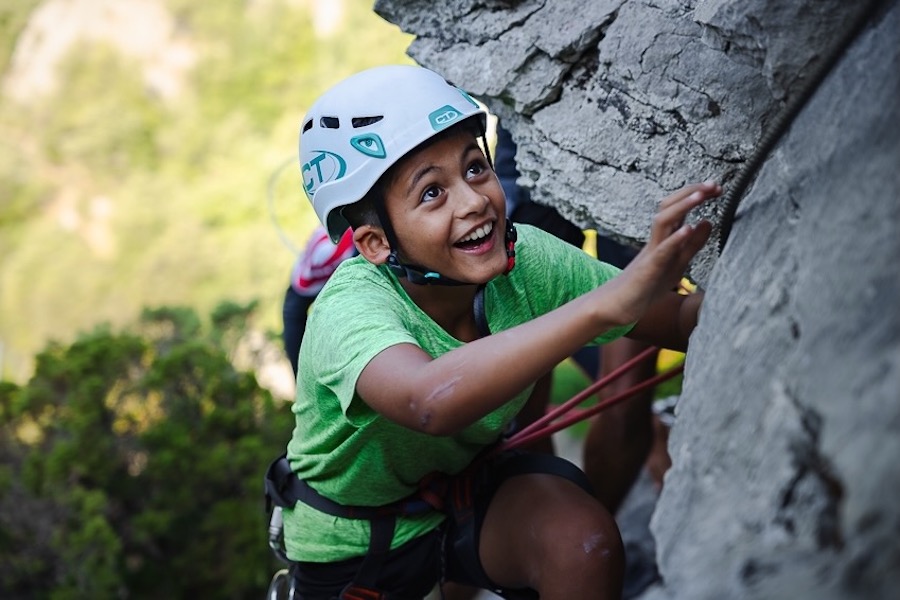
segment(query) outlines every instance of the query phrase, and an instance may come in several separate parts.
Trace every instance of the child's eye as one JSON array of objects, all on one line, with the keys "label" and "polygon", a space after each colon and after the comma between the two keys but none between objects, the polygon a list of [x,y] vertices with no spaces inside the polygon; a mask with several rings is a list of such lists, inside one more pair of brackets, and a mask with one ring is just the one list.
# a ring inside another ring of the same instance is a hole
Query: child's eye
[{"label": "child's eye", "polygon": [[471,178],[479,175],[486,171],[487,167],[482,161],[476,161],[471,163],[467,169],[467,177]]},{"label": "child's eye", "polygon": [[425,189],[422,195],[421,200],[423,202],[427,202],[435,199],[439,197],[442,190],[437,186],[430,186]]}]

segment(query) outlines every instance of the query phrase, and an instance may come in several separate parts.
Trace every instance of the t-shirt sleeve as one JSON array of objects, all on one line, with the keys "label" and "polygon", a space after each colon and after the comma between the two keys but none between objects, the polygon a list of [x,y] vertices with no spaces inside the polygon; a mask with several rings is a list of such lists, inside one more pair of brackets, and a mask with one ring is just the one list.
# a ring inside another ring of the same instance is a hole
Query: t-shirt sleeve
[{"label": "t-shirt sleeve", "polygon": [[[390,346],[406,343],[419,344],[403,323],[402,311],[396,309],[396,293],[388,284],[366,280],[364,288],[366,293],[360,293],[361,282],[353,278],[334,278],[316,301],[312,310],[300,362],[309,361],[304,366],[313,370],[315,384],[327,389],[326,394],[338,399],[342,411],[349,421],[357,425],[367,422],[375,417],[375,413],[356,396],[356,384],[363,369],[379,353]],[[316,396],[320,397],[325,390],[316,390]]]}]

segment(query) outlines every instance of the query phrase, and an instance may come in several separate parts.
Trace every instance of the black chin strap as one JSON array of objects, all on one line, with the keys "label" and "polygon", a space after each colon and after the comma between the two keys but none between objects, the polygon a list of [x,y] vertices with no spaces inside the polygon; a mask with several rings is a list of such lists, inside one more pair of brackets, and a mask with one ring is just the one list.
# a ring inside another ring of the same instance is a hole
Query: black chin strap
[{"label": "black chin strap", "polygon": [[[382,219],[384,230],[391,248],[387,263],[390,270],[399,278],[404,277],[413,284],[426,285],[437,285],[452,286],[471,285],[473,284],[458,281],[443,275],[435,271],[416,265],[402,264],[397,253],[395,237],[391,225],[384,226],[387,221]],[[507,259],[507,268],[504,274],[508,274],[515,265],[515,244],[517,237],[515,226],[508,219],[505,235],[505,240]]]},{"label": "black chin strap", "polygon": [[397,277],[401,278],[405,277],[409,281],[414,284],[425,285],[435,285],[454,286],[471,285],[471,284],[458,281],[417,265],[409,265],[401,263],[393,244],[390,244],[392,248],[387,263],[388,267]]}]

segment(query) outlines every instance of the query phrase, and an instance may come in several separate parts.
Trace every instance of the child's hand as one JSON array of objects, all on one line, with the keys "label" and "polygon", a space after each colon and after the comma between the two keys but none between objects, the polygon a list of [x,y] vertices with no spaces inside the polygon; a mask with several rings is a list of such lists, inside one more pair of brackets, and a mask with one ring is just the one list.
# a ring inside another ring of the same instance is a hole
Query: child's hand
[{"label": "child's hand", "polygon": [[648,305],[661,294],[672,290],[679,282],[691,260],[706,242],[713,227],[706,219],[694,224],[683,223],[688,212],[710,199],[721,194],[721,186],[713,181],[684,187],[663,200],[653,220],[649,240],[638,255],[623,272],[624,296],[623,308],[637,321]]}]

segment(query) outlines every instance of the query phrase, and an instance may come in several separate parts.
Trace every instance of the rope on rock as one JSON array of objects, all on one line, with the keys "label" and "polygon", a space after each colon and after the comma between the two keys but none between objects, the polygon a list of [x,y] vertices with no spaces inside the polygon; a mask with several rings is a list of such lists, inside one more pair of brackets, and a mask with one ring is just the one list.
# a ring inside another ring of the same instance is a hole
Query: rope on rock
[{"label": "rope on rock", "polygon": [[725,194],[722,204],[722,215],[719,225],[719,239],[718,250],[721,255],[730,234],[738,206],[752,181],[772,150],[790,128],[794,120],[855,39],[860,34],[882,4],[892,0],[871,0],[859,13],[835,44],[828,50],[823,59],[807,81],[776,116],[760,140],[751,156],[739,171],[734,182]]}]

